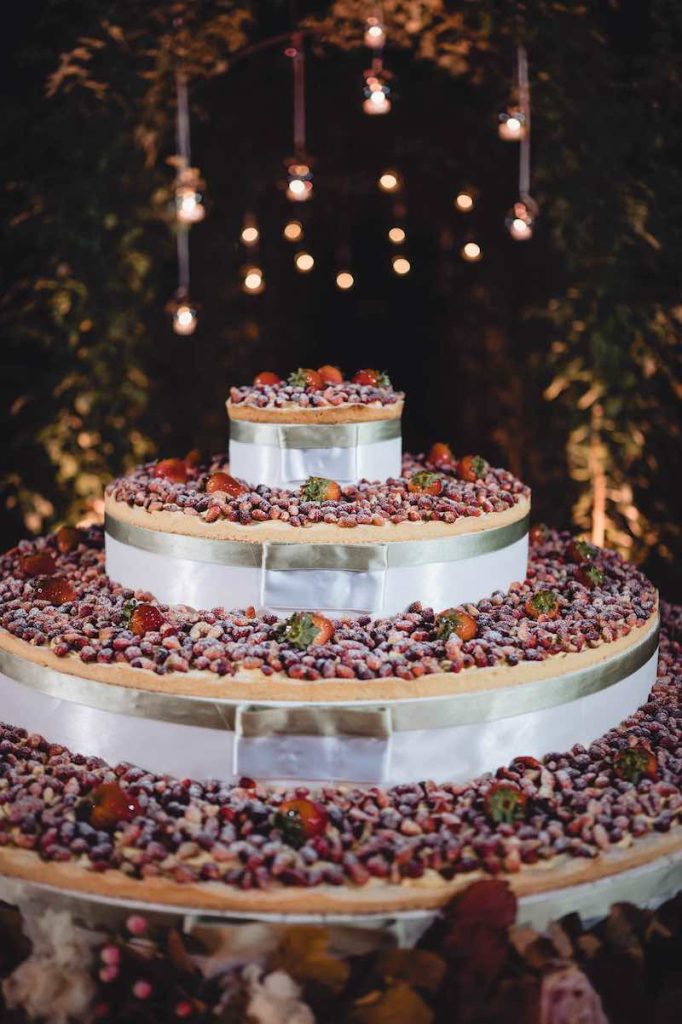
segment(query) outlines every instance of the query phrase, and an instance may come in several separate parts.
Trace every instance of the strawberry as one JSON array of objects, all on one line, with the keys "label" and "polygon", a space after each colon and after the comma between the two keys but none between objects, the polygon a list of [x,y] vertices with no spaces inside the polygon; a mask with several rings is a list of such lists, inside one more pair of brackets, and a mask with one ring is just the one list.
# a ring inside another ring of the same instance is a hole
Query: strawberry
[{"label": "strawberry", "polygon": [[422,494],[437,495],[441,493],[443,486],[443,482],[442,478],[439,474],[426,471],[421,471],[416,473],[409,479],[407,487],[409,492]]},{"label": "strawberry", "polygon": [[614,769],[617,776],[624,780],[636,783],[645,778],[656,780],[658,775],[658,766],[656,756],[647,744],[640,743],[619,751],[614,758]]},{"label": "strawberry", "polygon": [[158,632],[165,621],[164,617],[156,606],[145,603],[140,603],[130,612],[129,628],[135,635],[142,636],[149,632]]},{"label": "strawberry", "polygon": [[169,458],[158,462],[153,471],[153,477],[166,479],[173,483],[181,484],[187,482],[187,465],[183,459],[175,458]]},{"label": "strawberry", "polygon": [[548,529],[543,522],[532,526],[529,532],[529,539],[532,544],[538,544],[542,543],[547,539],[548,533]]},{"label": "strawberry", "polygon": [[328,821],[328,815],[324,807],[314,801],[304,798],[285,800],[277,810],[274,821],[275,827],[281,831],[284,839],[288,844],[297,848],[303,845],[308,839],[323,835],[327,829]]},{"label": "strawberry", "polygon": [[62,576],[44,577],[37,583],[36,594],[37,599],[47,601],[53,605],[59,606],[77,599],[77,592],[69,580]]},{"label": "strawberry", "polygon": [[528,798],[525,793],[510,781],[497,781],[490,786],[484,797],[484,811],[494,824],[510,824],[524,817]]},{"label": "strawberry", "polygon": [[184,459],[185,464],[188,469],[193,469],[201,462],[201,453],[199,449],[195,448],[187,453]]},{"label": "strawberry", "polygon": [[301,488],[301,497],[303,501],[313,502],[338,501],[341,496],[341,490],[339,484],[327,478],[317,477],[312,476],[308,478]]},{"label": "strawberry", "polygon": [[485,459],[478,455],[465,455],[460,459],[458,467],[458,475],[461,480],[468,482],[474,482],[488,474],[489,465]]},{"label": "strawberry", "polygon": [[327,643],[334,634],[334,628],[331,621],[318,613],[306,612],[296,612],[286,621],[281,630],[281,639],[288,642],[302,651],[312,645],[321,645]]},{"label": "strawberry", "polygon": [[558,597],[553,591],[547,590],[539,590],[528,599],[525,604],[525,611],[528,616],[534,619],[538,619],[542,616],[548,619],[556,619],[559,615]]},{"label": "strawberry", "polygon": [[339,384],[343,383],[344,378],[340,369],[334,365],[325,364],[318,369],[318,372],[324,384]]},{"label": "strawberry", "polygon": [[542,763],[532,756],[521,755],[515,757],[511,763],[513,768],[523,771],[540,771],[542,767]]},{"label": "strawberry", "polygon": [[291,374],[288,379],[288,383],[293,386],[300,387],[311,390],[321,390],[324,385],[323,380],[318,371],[308,368],[299,368]]},{"label": "strawberry", "polygon": [[269,371],[262,371],[254,377],[253,386],[261,387],[270,386],[276,386],[282,382],[280,377],[276,373]]},{"label": "strawberry", "polygon": [[58,550],[63,554],[69,553],[75,550],[78,546],[81,540],[81,531],[75,527],[63,526],[55,533],[55,538]]},{"label": "strawberry", "polygon": [[445,641],[454,633],[464,641],[471,640],[477,633],[477,621],[470,615],[454,608],[450,608],[438,614],[435,621],[438,636],[441,640]]},{"label": "strawberry", "polygon": [[599,586],[604,582],[604,572],[594,564],[587,563],[580,565],[576,571],[575,578],[582,584],[589,589]]},{"label": "strawberry", "polygon": [[22,573],[28,577],[49,576],[53,575],[57,570],[56,564],[52,555],[45,551],[20,556],[20,566]]},{"label": "strawberry", "polygon": [[375,369],[367,368],[356,371],[351,383],[380,388],[389,388],[391,384],[389,377],[385,372],[381,372]]},{"label": "strawberry", "polygon": [[77,817],[88,822],[93,828],[103,830],[113,830],[119,824],[131,821],[142,813],[141,807],[135,797],[127,792],[116,782],[105,782],[100,784],[86,797],[77,806]]},{"label": "strawberry", "polygon": [[455,464],[455,459],[449,444],[442,442],[438,442],[433,444],[427,456],[427,460],[431,465],[447,467]]},{"label": "strawberry", "polygon": [[205,489],[207,493],[214,493],[218,492],[225,493],[230,497],[235,498],[249,492],[247,488],[232,476],[222,471],[218,471],[210,475],[206,482]]},{"label": "strawberry", "polygon": [[566,554],[571,561],[577,564],[581,564],[593,561],[597,553],[597,548],[585,540],[574,538],[569,544],[566,550]]}]

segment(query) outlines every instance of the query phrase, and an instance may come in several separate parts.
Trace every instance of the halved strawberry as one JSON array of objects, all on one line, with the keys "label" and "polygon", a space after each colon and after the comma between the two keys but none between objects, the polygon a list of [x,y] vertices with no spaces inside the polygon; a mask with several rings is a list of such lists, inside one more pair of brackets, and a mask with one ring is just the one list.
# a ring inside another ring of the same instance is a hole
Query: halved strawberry
[{"label": "halved strawberry", "polygon": [[528,770],[533,771],[540,771],[542,767],[542,763],[532,756],[523,755],[515,756],[511,764],[512,767],[524,771]]},{"label": "halved strawberry", "polygon": [[158,632],[165,621],[164,617],[156,606],[145,603],[139,603],[132,611],[130,615],[129,626],[130,630],[137,636],[141,636],[149,632]]},{"label": "halved strawberry", "polygon": [[604,573],[600,568],[593,564],[589,563],[584,563],[578,567],[575,574],[575,578],[582,584],[590,589],[600,585],[604,582]]},{"label": "halved strawberry", "polygon": [[26,576],[31,578],[41,576],[51,576],[57,571],[57,567],[53,557],[50,553],[45,551],[20,556],[20,566],[22,573]]},{"label": "halved strawberry", "polygon": [[442,640],[447,640],[453,633],[465,641],[472,639],[477,633],[477,622],[471,615],[455,608],[451,608],[443,611],[436,616],[435,623],[438,637]]},{"label": "halved strawberry", "polygon": [[488,474],[489,465],[485,459],[478,455],[465,455],[459,460],[458,469],[458,475],[461,480],[468,482],[474,482]]},{"label": "halved strawberry", "polygon": [[269,371],[262,371],[255,376],[253,382],[253,386],[276,386],[282,382],[280,377],[276,373]]},{"label": "halved strawberry", "polygon": [[56,533],[55,538],[58,550],[63,554],[72,552],[77,548],[81,540],[81,532],[78,528],[69,526],[62,526]]},{"label": "halved strawberry", "polygon": [[289,376],[288,381],[290,385],[312,390],[321,390],[324,385],[322,377],[316,370],[309,368],[298,368]]},{"label": "halved strawberry", "polygon": [[454,465],[456,460],[450,447],[447,443],[441,442],[437,442],[432,445],[427,457],[427,461],[432,465],[448,467]]},{"label": "halved strawberry", "polygon": [[581,564],[593,561],[597,553],[597,548],[587,541],[583,539],[574,538],[569,544],[566,550],[567,557],[576,564]]},{"label": "halved strawberry", "polygon": [[185,460],[178,458],[168,458],[158,462],[153,471],[154,477],[166,479],[174,483],[185,483],[187,480],[187,467]]},{"label": "halved strawberry", "polygon": [[529,532],[529,539],[531,543],[536,544],[542,543],[547,539],[548,533],[548,529],[543,523],[539,523],[532,526]]},{"label": "halved strawberry", "polygon": [[484,811],[494,824],[510,824],[524,817],[528,798],[526,794],[511,781],[497,781],[490,786],[484,797]]},{"label": "halved strawberry", "polygon": [[60,576],[53,576],[41,579],[37,584],[36,591],[36,597],[57,606],[76,600],[77,596],[77,592],[71,583],[66,577]]},{"label": "halved strawberry", "polygon": [[408,481],[408,492],[433,495],[437,495],[441,493],[443,488],[443,479],[439,474],[426,471],[421,471],[414,474]]},{"label": "halved strawberry", "polygon": [[88,822],[93,828],[103,830],[113,830],[118,824],[130,822],[143,812],[135,796],[125,791],[117,782],[104,782],[99,785],[77,805],[77,817]]},{"label": "halved strawberry", "polygon": [[300,848],[308,839],[325,834],[328,823],[328,814],[323,806],[311,800],[304,798],[285,800],[277,810],[274,820],[275,826],[280,830],[285,841],[292,846]]},{"label": "halved strawberry", "polygon": [[356,384],[381,388],[388,388],[392,385],[387,374],[371,368],[366,368],[357,371],[352,379],[352,383]]},{"label": "halved strawberry", "polygon": [[303,650],[312,645],[321,645],[326,643],[334,636],[334,627],[330,620],[318,613],[308,612],[296,612],[286,621],[281,630],[281,640],[286,641],[299,649]]},{"label": "halved strawberry", "polygon": [[528,616],[534,619],[539,619],[541,615],[549,619],[556,619],[559,615],[559,611],[558,596],[553,591],[547,590],[540,590],[531,596],[525,603],[525,611]]},{"label": "halved strawberry", "polygon": [[619,750],[614,759],[614,769],[617,776],[622,779],[635,783],[644,777],[655,781],[658,776],[658,763],[655,755],[648,745],[639,743],[634,746]]},{"label": "halved strawberry", "polygon": [[247,488],[232,476],[222,471],[218,471],[210,475],[206,482],[205,489],[207,493],[213,493],[220,492],[225,493],[229,496],[234,498],[249,492]]},{"label": "halved strawberry", "polygon": [[333,365],[325,364],[318,369],[318,372],[324,384],[342,384],[344,379],[343,374],[339,368]]},{"label": "halved strawberry", "polygon": [[341,496],[341,490],[339,484],[330,479],[312,476],[308,478],[301,488],[301,497],[303,501],[315,502],[334,501],[338,501]]}]

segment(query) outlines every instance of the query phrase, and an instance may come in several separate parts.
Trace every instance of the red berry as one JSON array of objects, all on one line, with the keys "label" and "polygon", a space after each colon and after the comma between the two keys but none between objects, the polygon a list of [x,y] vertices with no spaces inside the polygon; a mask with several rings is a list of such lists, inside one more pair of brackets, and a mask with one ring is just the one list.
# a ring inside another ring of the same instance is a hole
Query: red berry
[{"label": "red berry", "polygon": [[452,608],[439,613],[435,620],[437,632],[440,639],[446,640],[454,633],[464,641],[468,641],[476,636],[477,628],[477,622],[472,616],[465,612]]},{"label": "red berry", "polygon": [[20,556],[20,567],[23,574],[29,577],[46,576],[51,576],[57,571],[57,567],[53,557],[49,552],[45,551]]},{"label": "red berry", "polygon": [[300,846],[307,840],[325,833],[328,822],[328,816],[326,810],[320,804],[308,799],[300,798],[284,801],[280,806],[275,816],[275,825],[281,831],[286,842],[293,846]]},{"label": "red berry", "polygon": [[321,390],[324,385],[322,377],[316,370],[309,368],[299,368],[291,374],[288,381],[291,385],[312,390]]},{"label": "red berry", "polygon": [[548,619],[556,619],[559,615],[558,597],[553,591],[547,590],[540,590],[531,596],[525,603],[525,610],[527,615],[534,619],[539,619],[541,615]]},{"label": "red berry", "polygon": [[488,463],[481,456],[475,455],[465,455],[460,459],[458,467],[458,475],[461,480],[468,482],[473,482],[485,476],[489,468]]},{"label": "red berry", "polygon": [[141,636],[149,632],[158,632],[165,621],[164,617],[156,606],[150,604],[140,603],[134,609],[130,617],[129,628],[136,636]]},{"label": "red berry", "polygon": [[209,476],[206,482],[205,489],[207,493],[225,493],[229,496],[234,498],[246,493],[248,493],[248,489],[232,476],[224,472],[220,471],[214,473]]},{"label": "red berry", "polygon": [[77,596],[76,590],[67,578],[62,576],[55,576],[42,579],[38,582],[36,589],[36,597],[57,606],[76,600]]},{"label": "red berry", "polygon": [[316,502],[333,501],[338,501],[341,496],[341,490],[339,484],[332,480],[320,477],[309,477],[307,481],[301,486],[301,496],[304,501]]},{"label": "red berry", "polygon": [[427,461],[432,465],[445,467],[454,465],[455,459],[451,449],[447,443],[441,442],[437,442],[432,445],[427,457]]},{"label": "red berry", "polygon": [[134,796],[126,791],[116,782],[105,782],[97,786],[78,806],[78,816],[87,820],[93,828],[105,830],[113,829],[121,823],[129,822],[142,813],[139,803]]},{"label": "red berry", "polygon": [[658,766],[656,756],[650,748],[642,742],[635,745],[619,751],[614,758],[614,768],[617,776],[622,779],[636,783],[642,778],[656,780],[658,776]]},{"label": "red berry", "polygon": [[276,373],[269,371],[262,371],[255,376],[253,382],[253,386],[275,386],[281,383],[281,378]]},{"label": "red berry", "polygon": [[593,564],[589,563],[584,563],[578,567],[575,574],[575,578],[586,587],[590,589],[600,585],[604,582],[604,573],[600,568]]},{"label": "red berry", "polygon": [[187,465],[183,459],[175,458],[170,458],[159,461],[153,470],[153,475],[158,478],[163,478],[175,483],[185,483],[187,480]]},{"label": "red berry", "polygon": [[511,824],[525,815],[527,800],[527,795],[513,783],[508,781],[499,781],[491,784],[484,797],[484,810],[494,824]]},{"label": "red berry", "polygon": [[69,553],[75,550],[79,545],[81,538],[81,531],[75,527],[67,526],[62,526],[56,533],[55,538],[58,550],[63,554]]},{"label": "red berry", "polygon": [[532,526],[529,532],[529,539],[532,544],[538,544],[542,543],[547,539],[548,531],[547,527],[544,524],[540,523]]},{"label": "red berry", "polygon": [[183,1019],[189,1017],[194,1011],[194,1005],[188,1000],[182,1000],[176,1004],[175,1011],[175,1016]]},{"label": "red berry", "polygon": [[437,495],[441,493],[443,488],[443,482],[442,478],[439,474],[426,471],[421,471],[414,474],[408,481],[408,491],[414,493]]},{"label": "red berry", "polygon": [[334,627],[330,620],[318,613],[299,612],[293,614],[282,627],[281,638],[301,650],[305,649],[312,645],[324,645],[334,636]]},{"label": "red berry", "polygon": [[352,379],[352,383],[367,386],[383,388],[387,388],[391,386],[390,380],[387,374],[371,368],[366,368],[357,371]]},{"label": "red berry", "polygon": [[340,369],[336,366],[325,364],[318,369],[318,372],[324,384],[338,384],[343,383],[344,378]]}]

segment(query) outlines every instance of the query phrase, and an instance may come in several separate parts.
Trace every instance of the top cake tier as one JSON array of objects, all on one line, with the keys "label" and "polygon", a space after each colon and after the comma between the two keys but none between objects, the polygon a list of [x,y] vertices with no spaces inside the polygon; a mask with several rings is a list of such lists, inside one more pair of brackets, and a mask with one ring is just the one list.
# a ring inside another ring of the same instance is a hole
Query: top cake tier
[{"label": "top cake tier", "polygon": [[232,387],[226,406],[230,420],[230,465],[234,475],[275,487],[295,487],[311,476],[328,476],[343,484],[354,484],[363,479],[386,479],[399,475],[401,459],[400,419],[404,405],[404,394],[394,390],[387,375],[371,369],[360,370],[348,381],[337,367],[325,366],[319,370],[298,368],[284,381],[274,373],[266,372],[257,375],[252,386]]}]

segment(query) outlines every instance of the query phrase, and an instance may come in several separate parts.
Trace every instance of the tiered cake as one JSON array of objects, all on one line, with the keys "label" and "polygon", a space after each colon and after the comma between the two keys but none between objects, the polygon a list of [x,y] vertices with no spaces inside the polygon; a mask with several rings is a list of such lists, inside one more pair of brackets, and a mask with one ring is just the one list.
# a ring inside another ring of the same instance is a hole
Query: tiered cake
[{"label": "tiered cake", "polygon": [[[48,741],[9,731],[0,745],[16,767],[32,749],[43,766],[34,773],[71,782],[32,792],[31,828],[0,798],[0,872],[42,878],[36,851],[52,862],[49,879],[68,888],[191,906],[269,911],[297,905],[281,884],[315,886],[304,902],[308,910],[375,909],[438,905],[476,867],[524,872],[520,889],[547,888],[547,874],[530,867],[540,858],[556,867],[552,886],[582,879],[578,845],[612,851],[602,858],[607,874],[630,864],[631,833],[592,822],[574,831],[559,791],[570,792],[597,739],[645,702],[657,674],[658,616],[656,591],[633,567],[585,542],[535,528],[528,562],[529,489],[476,454],[455,456],[446,444],[435,444],[426,458],[400,454],[400,421],[404,398],[383,374],[364,369],[350,381],[331,366],[294,372],[286,383],[268,373],[229,394],[230,457],[203,464],[192,456],[145,465],[107,487],[103,553],[102,532],[66,528],[46,540],[22,544],[3,558],[0,591],[0,718]],[[662,771],[649,744],[623,733],[599,772],[616,787],[609,805]],[[657,797],[669,831],[679,810],[670,781]],[[85,828],[98,833],[100,852],[71,839]],[[22,774],[14,766],[13,792],[22,792]],[[82,780],[65,763],[84,764]],[[508,763],[494,782],[484,774]],[[40,815],[40,798],[55,805]],[[72,763],[65,746],[84,756]]]}]

